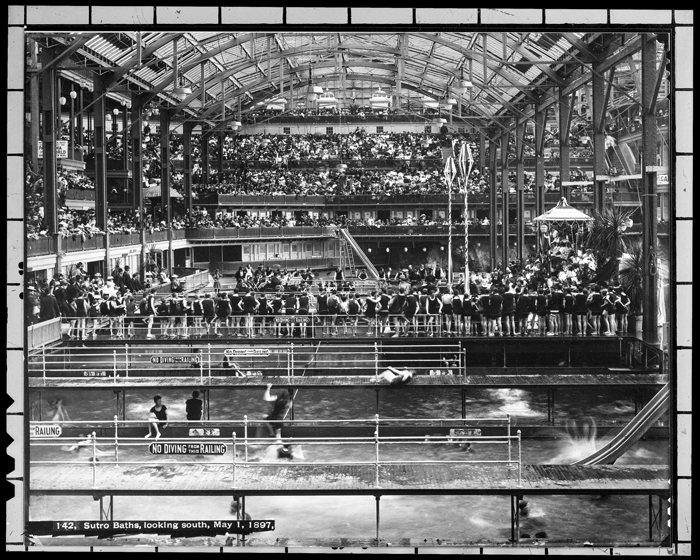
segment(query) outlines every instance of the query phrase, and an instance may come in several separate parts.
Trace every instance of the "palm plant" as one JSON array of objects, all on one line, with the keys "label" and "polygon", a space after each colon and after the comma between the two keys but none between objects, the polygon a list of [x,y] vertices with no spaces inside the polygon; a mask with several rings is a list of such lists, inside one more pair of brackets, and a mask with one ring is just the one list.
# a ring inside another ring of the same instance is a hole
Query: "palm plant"
[{"label": "palm plant", "polygon": [[619,270],[619,278],[620,284],[627,295],[630,299],[630,312],[635,315],[641,315],[643,311],[643,301],[644,297],[643,282],[645,271],[642,243],[638,240],[630,243],[626,253],[624,253],[620,259]]},{"label": "palm plant", "polygon": [[[619,207],[607,208],[602,211],[594,211],[592,215],[593,220],[589,228],[587,239],[587,247],[593,250],[596,257],[599,270],[603,269],[608,262],[615,262],[628,250],[630,243],[624,233],[630,223],[633,210],[626,210]],[[612,270],[618,267],[613,267]]]}]

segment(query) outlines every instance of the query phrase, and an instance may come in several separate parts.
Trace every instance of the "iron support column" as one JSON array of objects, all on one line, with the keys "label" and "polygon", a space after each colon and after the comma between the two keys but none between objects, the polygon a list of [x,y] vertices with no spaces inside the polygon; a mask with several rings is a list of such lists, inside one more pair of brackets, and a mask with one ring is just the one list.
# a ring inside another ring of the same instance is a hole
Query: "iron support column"
[{"label": "iron support column", "polygon": [[515,136],[516,142],[516,222],[517,226],[516,235],[516,257],[519,261],[523,259],[524,243],[524,147],[525,122],[517,124]]},{"label": "iron support column", "polygon": [[[44,216],[49,236],[57,233],[57,205],[56,182],[57,169],[56,154],[56,112],[57,103],[56,72],[53,66],[43,73],[42,90],[43,148]],[[42,65],[48,65],[55,56],[56,50],[47,48],[42,50]]]},{"label": "iron support column", "polygon": [[141,250],[140,255],[139,278],[142,286],[145,282],[146,254],[144,220],[143,178],[142,127],[142,103],[141,96],[137,93],[132,93],[131,97],[132,113],[131,139],[132,145],[132,174],[133,206],[139,217],[139,226]]},{"label": "iron support column", "polygon": [[643,228],[642,246],[643,264],[643,333],[645,341],[653,343],[658,342],[658,330],[657,259],[656,255],[657,241],[657,205],[656,164],[658,131],[653,109],[657,76],[656,63],[656,43],[654,34],[644,34],[642,40],[642,91],[641,100],[642,122],[642,145],[643,149],[642,160],[643,194],[642,222]]},{"label": "iron support column", "polygon": [[192,160],[191,156],[192,134],[194,123],[186,122],[183,126],[183,149],[184,153],[183,170],[183,177],[186,207],[186,215],[191,217],[192,211]]},{"label": "iron support column", "polygon": [[509,133],[505,132],[501,138],[501,173],[502,179],[501,183],[502,187],[502,216],[501,220],[502,224],[501,246],[502,260],[502,267],[504,271],[507,266],[509,261],[508,257],[509,225],[509,180],[508,175],[509,171],[508,164],[508,159]]},{"label": "iron support column", "polygon": [[103,76],[95,74],[94,79],[94,126],[95,200],[96,226],[104,232],[104,247],[105,251],[104,264],[104,272],[105,278],[110,272],[110,259],[108,225],[107,179],[106,174],[107,165],[105,120],[106,116],[106,97],[104,83],[111,79],[111,73]]},{"label": "iron support column", "polygon": [[[535,214],[538,216],[544,213],[545,206],[544,201],[544,180],[545,176],[544,155],[545,128],[546,124],[546,109],[543,110],[536,106],[535,109],[535,154],[536,160],[534,189],[535,193]],[[536,235],[536,249],[539,253],[540,245],[540,236]]]},{"label": "iron support column", "polygon": [[172,277],[172,262],[173,258],[172,245],[172,208],[170,196],[170,142],[169,137],[170,125],[170,121],[173,111],[171,110],[161,109],[159,114],[160,118],[160,141],[161,163],[161,202],[162,218],[166,223],[168,230],[168,258],[167,263],[168,277]]},{"label": "iron support column", "polygon": [[559,141],[560,145],[559,174],[560,185],[559,194],[560,198],[564,197],[568,199],[568,189],[563,183],[570,180],[570,145],[569,138],[572,113],[571,109],[572,95],[563,95],[563,88],[559,88]]},{"label": "iron support column", "polygon": [[495,270],[497,262],[497,189],[497,147],[494,141],[490,139],[489,148],[489,202],[489,227],[490,267],[492,273]]},{"label": "iron support column", "polygon": [[593,133],[594,176],[593,209],[598,212],[602,211],[605,205],[605,197],[606,185],[609,173],[607,161],[604,130],[600,128],[599,123],[603,122],[606,109],[605,104],[605,86],[603,74],[597,69],[598,64],[594,64],[592,74],[592,115],[594,128]]}]

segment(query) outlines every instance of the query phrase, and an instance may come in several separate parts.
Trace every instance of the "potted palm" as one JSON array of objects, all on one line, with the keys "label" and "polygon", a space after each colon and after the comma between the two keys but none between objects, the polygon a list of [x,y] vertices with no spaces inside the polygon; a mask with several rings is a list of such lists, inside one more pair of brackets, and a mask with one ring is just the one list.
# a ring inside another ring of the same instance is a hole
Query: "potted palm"
[{"label": "potted palm", "polygon": [[642,243],[638,240],[629,244],[626,252],[620,257],[618,277],[621,287],[630,299],[630,318],[634,318],[630,325],[634,324],[636,332],[642,332],[643,302],[644,298],[643,281],[645,271],[642,247]]}]

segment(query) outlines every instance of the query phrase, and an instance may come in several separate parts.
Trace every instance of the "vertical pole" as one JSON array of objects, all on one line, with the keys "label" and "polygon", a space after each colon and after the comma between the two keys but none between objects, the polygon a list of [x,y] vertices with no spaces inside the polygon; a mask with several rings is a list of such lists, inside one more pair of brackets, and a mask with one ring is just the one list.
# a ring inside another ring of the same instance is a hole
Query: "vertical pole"
[{"label": "vertical pole", "polygon": [[497,147],[495,142],[491,139],[489,147],[489,168],[490,172],[489,205],[489,216],[490,224],[489,229],[490,233],[489,237],[490,245],[490,271],[494,272],[497,262],[497,220],[498,216],[497,205],[497,193],[496,189],[497,185],[496,179],[497,171]]},{"label": "vertical pole", "polygon": [[[643,152],[642,161],[643,193],[642,222],[643,226],[642,249],[644,273],[643,278],[643,331],[644,339],[653,344],[658,343],[658,321],[657,266],[656,249],[658,241],[657,236],[657,181],[655,172],[658,136],[656,118],[654,114],[657,72],[656,67],[656,42],[653,34],[642,34],[642,141]],[[661,67],[658,72],[664,72]]]},{"label": "vertical pole", "polygon": [[167,269],[169,279],[172,275],[172,263],[173,259],[172,248],[172,229],[171,225],[172,209],[170,194],[171,177],[169,165],[170,159],[170,121],[172,114],[172,110],[160,109],[159,115],[160,119],[160,137],[161,171],[161,202],[162,220],[168,225],[168,250]]},{"label": "vertical pole", "polygon": [[117,363],[116,350],[113,350],[113,375],[115,383],[116,383],[117,373]]},{"label": "vertical pole", "polygon": [[232,434],[232,456],[233,454],[232,463],[232,488],[236,489],[236,468],[237,464],[236,462],[237,446],[236,435],[235,430]]},{"label": "vertical pole", "polygon": [[[96,227],[101,230],[107,232],[108,228],[107,178],[106,173],[107,163],[105,122],[106,114],[106,97],[103,83],[103,79],[108,80],[109,76],[94,75],[94,96],[96,100],[94,104],[94,122],[95,182],[95,201]],[[105,275],[109,274],[110,266],[109,243],[109,235],[105,232],[104,239],[105,256],[104,261],[104,271]]]},{"label": "vertical pole", "polygon": [[511,423],[510,414],[508,414],[507,417],[507,425],[508,447],[508,460],[511,461],[512,459],[511,448],[512,450],[510,435],[511,437]]},{"label": "vertical pole", "polygon": [[139,275],[140,280],[143,286],[145,279],[146,255],[144,220],[143,179],[143,155],[142,148],[143,140],[142,133],[143,129],[142,112],[142,105],[141,96],[133,91],[131,95],[132,113],[131,140],[132,150],[132,178],[133,200],[133,207],[139,217],[138,221],[140,234],[140,241],[141,245]]},{"label": "vertical pole", "polygon": [[571,94],[564,95],[564,88],[559,87],[559,142],[560,146],[559,171],[560,189],[559,194],[560,198],[567,196],[567,188],[562,183],[570,180],[570,149],[569,136],[572,116],[571,109],[571,104],[572,98]]},{"label": "vertical pole", "polygon": [[96,434],[93,430],[91,437],[92,443],[92,464],[93,484],[93,488],[97,488],[96,479],[96,467],[97,463],[96,454]]},{"label": "vertical pole", "polygon": [[518,487],[522,487],[522,460],[521,437],[521,430],[517,430],[518,448]]},{"label": "vertical pole", "polygon": [[[294,343],[290,343],[290,368],[288,372],[288,377],[292,377],[294,374]],[[290,323],[291,326],[294,323]]]},{"label": "vertical pole", "polygon": [[594,210],[599,212],[602,211],[605,205],[605,191],[609,173],[606,154],[605,139],[605,133],[601,126],[601,122],[604,122],[605,108],[605,90],[604,77],[600,71],[598,71],[596,62],[592,68],[592,107],[593,129],[594,183]]},{"label": "vertical pole", "polygon": [[380,495],[377,494],[375,497],[376,522],[376,544],[378,547],[379,543],[380,520]]},{"label": "vertical pole", "polygon": [[505,271],[509,261],[508,257],[509,235],[509,181],[508,176],[509,172],[508,159],[509,133],[505,132],[502,136],[501,145],[501,171],[502,179],[501,183],[502,187],[502,237],[501,235],[502,269]]},{"label": "vertical pole", "polygon": [[184,156],[183,167],[183,177],[186,205],[186,215],[191,216],[192,212],[192,165],[191,148],[192,132],[195,124],[191,122],[186,122],[183,126],[183,152]]},{"label": "vertical pole", "polygon": [[648,497],[648,529],[649,535],[648,540],[653,542],[653,496],[650,494]]},{"label": "vertical pole", "polygon": [[125,377],[129,378],[128,377],[129,371],[129,345],[125,343]]},{"label": "vertical pole", "polygon": [[211,382],[211,343],[207,343],[207,364],[208,372],[209,382]]},{"label": "vertical pole", "polygon": [[[48,232],[51,236],[57,232],[57,200],[56,177],[57,170],[56,163],[56,110],[57,102],[56,73],[55,67],[50,67],[44,73],[44,78],[41,83],[42,98],[43,136],[43,175],[44,215]],[[57,54],[55,49],[42,49],[42,65],[48,65]]]},{"label": "vertical pole", "polygon": [[378,345],[375,341],[374,346],[375,367],[375,381],[378,382],[378,367],[379,369],[378,362]]},{"label": "vertical pole", "polygon": [[[535,197],[535,214],[540,215],[544,212],[545,204],[543,189],[544,185],[545,171],[544,150],[546,126],[546,109],[542,109],[536,105],[535,108],[535,118],[534,122],[535,130],[535,154],[536,158],[535,165],[535,181],[534,185]],[[540,236],[536,235],[536,249],[538,253],[540,249]]]},{"label": "vertical pole", "polygon": [[524,216],[524,135],[526,127],[525,122],[517,123],[516,134],[516,219],[517,223],[516,238],[516,259],[521,262],[523,258],[524,242],[524,227],[525,223]]},{"label": "vertical pole", "polygon": [[377,413],[375,416],[375,479],[375,486],[379,489],[379,416]]},{"label": "vertical pole", "polygon": [[248,416],[244,414],[244,460],[246,464],[248,461]]},{"label": "vertical pole", "polygon": [[114,415],[114,424],[115,436],[114,434],[115,440],[115,460],[118,465],[119,454],[118,453],[118,419],[117,415]]}]

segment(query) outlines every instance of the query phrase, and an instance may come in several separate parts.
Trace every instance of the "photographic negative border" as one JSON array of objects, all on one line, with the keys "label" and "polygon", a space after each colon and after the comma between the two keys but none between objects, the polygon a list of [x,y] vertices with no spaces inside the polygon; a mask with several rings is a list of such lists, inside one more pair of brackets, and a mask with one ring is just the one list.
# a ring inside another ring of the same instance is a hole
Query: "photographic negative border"
[{"label": "photographic negative border", "polygon": [[[208,7],[112,6],[12,6],[8,7],[7,160],[7,317],[7,394],[6,427],[11,440],[7,452],[11,459],[6,477],[15,494],[7,503],[6,551],[27,550],[23,539],[25,510],[24,485],[28,452],[26,434],[27,423],[23,413],[27,405],[24,371],[24,311],[21,297],[24,289],[23,264],[26,260],[24,238],[24,184],[23,137],[15,131],[23,130],[24,60],[24,32],[30,30],[96,30],[102,26],[139,27],[177,31],[192,25],[205,29],[240,30],[245,28],[303,30],[328,28],[360,31],[453,29],[463,25],[465,30],[544,30],[573,25],[613,31],[625,26],[632,32],[661,27],[672,31],[675,65],[673,84],[673,164],[670,183],[676,187],[671,197],[674,224],[676,260],[670,289],[678,301],[692,303],[692,255],[687,254],[692,233],[693,135],[693,10],[575,9],[510,9],[394,8]],[[691,543],[691,478],[690,461],[692,410],[692,305],[685,305],[672,313],[671,342],[677,370],[677,382],[672,399],[676,444],[675,465],[672,461],[673,509],[677,538],[669,550],[678,555],[689,555]],[[614,549],[615,554],[639,554],[645,550],[636,549]],[[60,547],[61,551],[87,551],[93,547]],[[516,552],[524,554],[543,550],[522,547]],[[249,548],[248,552],[265,552]],[[557,553],[567,551],[557,547]]]}]

